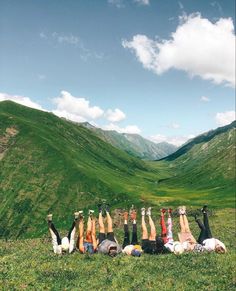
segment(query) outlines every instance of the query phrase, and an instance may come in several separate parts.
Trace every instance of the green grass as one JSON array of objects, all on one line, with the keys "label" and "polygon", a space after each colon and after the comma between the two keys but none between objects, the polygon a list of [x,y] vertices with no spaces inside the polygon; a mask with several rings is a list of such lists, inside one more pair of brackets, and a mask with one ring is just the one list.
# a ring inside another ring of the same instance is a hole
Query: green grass
[{"label": "green grass", "polygon": [[[235,211],[231,209],[214,209],[213,216],[210,217],[210,222],[213,234],[227,245],[228,254],[221,255],[214,253],[199,254],[189,253],[178,256],[171,254],[154,256],[144,255],[140,258],[131,257],[120,255],[113,259],[103,255],[96,254],[92,256],[80,254],[76,252],[70,255],[56,256],[52,251],[50,239],[47,235],[40,239],[32,239],[8,241],[0,241],[0,282],[1,290],[118,290],[212,290],[226,291],[235,289],[235,243],[234,239]],[[193,218],[189,218],[191,228],[196,238],[198,234],[198,230]],[[174,235],[176,239],[178,228],[178,218],[174,218]],[[122,241],[121,229],[116,229],[119,241]],[[156,221],[158,217],[156,213],[154,217]]]}]

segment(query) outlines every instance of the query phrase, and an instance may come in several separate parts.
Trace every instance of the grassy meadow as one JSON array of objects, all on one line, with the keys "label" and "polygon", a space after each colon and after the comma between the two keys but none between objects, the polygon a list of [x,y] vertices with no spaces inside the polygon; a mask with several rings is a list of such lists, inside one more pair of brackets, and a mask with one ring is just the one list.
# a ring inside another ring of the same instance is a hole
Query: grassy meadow
[{"label": "grassy meadow", "polygon": [[[225,243],[228,249],[228,253],[221,255],[214,253],[206,253],[202,254],[188,253],[178,256],[171,254],[160,255],[156,256],[144,255],[140,258],[131,257],[120,255],[115,258],[96,254],[92,256],[87,255],[83,255],[77,252],[70,255],[57,256],[52,252],[51,241],[46,233],[44,237],[37,239],[30,239],[6,241],[0,241],[0,285],[1,290],[209,290],[217,290],[221,291],[226,290],[233,290],[235,287],[235,239],[234,235],[235,227],[235,210],[231,209],[217,210],[213,209],[213,214],[210,218],[211,227],[214,235]],[[195,223],[193,217],[189,216],[190,226],[196,238],[199,232]],[[174,235],[177,239],[178,223],[178,218],[174,217]],[[122,226],[115,230],[119,241],[122,242]],[[154,218],[157,223],[157,229],[159,230],[158,220],[158,215],[154,213]]]}]

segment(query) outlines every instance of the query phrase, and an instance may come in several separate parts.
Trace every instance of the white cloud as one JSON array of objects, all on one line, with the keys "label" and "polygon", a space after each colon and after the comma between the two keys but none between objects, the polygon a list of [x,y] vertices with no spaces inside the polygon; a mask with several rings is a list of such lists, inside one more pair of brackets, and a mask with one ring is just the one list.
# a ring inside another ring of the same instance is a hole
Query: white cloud
[{"label": "white cloud", "polygon": [[170,124],[170,128],[176,129],[180,128],[180,125],[177,123],[172,122],[174,123]]},{"label": "white cloud", "polygon": [[149,5],[149,3],[150,5],[149,0],[134,0],[134,2],[138,3],[140,5]]},{"label": "white cloud", "polygon": [[142,133],[141,132],[141,130],[137,127],[139,126],[133,125],[129,125],[125,127],[120,127],[116,124],[111,123],[107,125],[102,127],[105,130],[114,130],[120,133],[138,134]]},{"label": "white cloud", "polygon": [[150,140],[156,143],[167,142],[174,145],[179,147],[180,146],[190,139],[196,136],[192,135],[184,136],[169,136],[158,134],[150,137]]},{"label": "white cloud", "polygon": [[117,8],[121,8],[125,7],[124,2],[123,4],[123,0],[108,0],[108,3],[117,7]]},{"label": "white cloud", "polygon": [[211,99],[205,96],[201,96],[200,100],[204,102],[209,102],[210,100]]},{"label": "white cloud", "polygon": [[4,93],[0,93],[0,101],[3,101],[8,100],[13,101],[22,105],[36,109],[43,110],[45,111],[40,104],[37,103],[33,101],[28,97],[16,95],[11,95]]},{"label": "white cloud", "polygon": [[135,52],[137,59],[143,64],[144,68],[148,69],[159,75],[173,68],[178,70],[182,70],[186,72],[191,76],[199,76],[205,80],[210,80],[216,84],[225,83],[231,86],[235,86],[235,40],[234,27],[232,19],[221,18],[215,24],[207,19],[200,16],[202,15],[198,13],[187,16],[180,17],[180,24],[172,34],[170,40],[154,40],[150,39],[145,35],[135,35],[131,41],[123,40],[122,43],[123,47],[130,49]]},{"label": "white cloud", "polygon": [[83,122],[90,119],[96,119],[102,116],[104,112],[100,107],[96,106],[90,106],[90,102],[84,98],[75,97],[70,94],[69,92],[65,91],[61,91],[61,96],[53,99],[53,100],[57,107],[52,112],[56,115],[67,118],[73,121],[79,122]]},{"label": "white cloud", "polygon": [[77,36],[75,36],[72,34],[64,35],[66,34],[60,34],[56,32],[54,32],[53,31],[52,36],[58,43],[67,43],[73,45],[75,45],[79,44],[80,40],[81,39]]},{"label": "white cloud", "polygon": [[217,113],[215,117],[216,123],[220,126],[224,126],[230,123],[235,120],[235,118],[236,112],[234,111],[227,111],[225,112]]},{"label": "white cloud", "polygon": [[107,119],[108,120],[112,122],[118,122],[125,119],[126,117],[125,113],[120,110],[121,109],[116,108],[115,110],[108,109],[106,113],[105,112],[105,116]]}]

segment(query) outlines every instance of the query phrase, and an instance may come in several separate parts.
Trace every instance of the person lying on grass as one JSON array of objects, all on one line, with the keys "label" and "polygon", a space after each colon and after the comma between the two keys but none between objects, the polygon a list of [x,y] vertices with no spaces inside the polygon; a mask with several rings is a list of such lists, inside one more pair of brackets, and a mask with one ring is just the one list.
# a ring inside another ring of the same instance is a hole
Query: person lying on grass
[{"label": "person lying on grass", "polygon": [[128,218],[129,214],[126,210],[126,212],[124,212],[124,239],[122,248],[123,248],[122,252],[127,255],[130,255],[140,257],[142,253],[142,249],[138,242],[137,232],[137,228],[136,219],[137,214],[135,209],[131,208],[130,213],[130,217],[132,221],[132,238],[130,243],[130,234],[128,226]]},{"label": "person lying on grass", "polygon": [[[153,254],[160,254],[165,252],[166,250],[165,246],[164,248],[164,243],[161,237],[157,236],[155,225],[152,219],[151,214],[151,208],[150,206],[147,210],[144,208],[141,209],[142,222],[141,227],[142,225],[142,248],[144,253]],[[145,213],[148,217],[150,228],[150,234],[148,237],[148,232],[145,220]]]},{"label": "person lying on grass", "polygon": [[[173,237],[173,233],[172,229],[173,225],[172,220],[172,210],[170,207],[168,210],[163,208],[163,209],[160,210],[161,214],[160,218],[161,232],[161,236],[164,243],[164,247],[170,252],[175,254],[178,255],[182,254],[184,251],[183,245],[178,241],[174,241]],[[168,211],[167,227],[166,228],[165,219],[165,215]]]},{"label": "person lying on grass", "polygon": [[47,218],[49,230],[52,240],[52,244],[54,253],[57,254],[72,253],[75,249],[75,240],[76,228],[76,224],[79,214],[80,213],[76,212],[74,214],[74,220],[67,236],[62,238],[62,240],[60,236],[52,221],[52,214],[47,215]]},{"label": "person lying on grass", "polygon": [[[98,253],[106,254],[112,257],[115,257],[119,252],[120,254],[122,250],[120,246],[116,240],[114,236],[112,221],[109,211],[109,206],[107,205],[99,205],[99,221],[98,219],[99,225],[98,248],[97,249]],[[105,233],[105,228],[102,214],[103,210],[105,211],[107,219],[107,236]]]},{"label": "person lying on grass", "polygon": [[180,231],[178,234],[179,240],[183,247],[185,251],[193,251],[197,244],[197,242],[195,238],[193,236],[190,230],[189,223],[186,214],[186,208],[185,206],[181,206],[178,208],[179,216],[179,221],[181,230]]},{"label": "person lying on grass", "polygon": [[200,229],[200,234],[197,241],[203,247],[203,251],[207,251],[210,252],[214,251],[218,253],[224,253],[226,252],[226,248],[224,244],[220,240],[213,238],[210,228],[208,218],[208,212],[207,205],[204,205],[202,209],[201,208],[203,215],[203,224],[202,221],[197,217],[199,216],[195,215],[195,220],[197,223]]},{"label": "person lying on grass", "polygon": [[93,216],[94,211],[90,209],[88,215],[89,213],[87,224],[86,236],[84,240],[84,222],[83,211],[79,211],[79,234],[76,245],[80,252],[82,253],[86,253],[93,254],[96,252],[97,248],[96,232],[95,227],[95,220]]}]

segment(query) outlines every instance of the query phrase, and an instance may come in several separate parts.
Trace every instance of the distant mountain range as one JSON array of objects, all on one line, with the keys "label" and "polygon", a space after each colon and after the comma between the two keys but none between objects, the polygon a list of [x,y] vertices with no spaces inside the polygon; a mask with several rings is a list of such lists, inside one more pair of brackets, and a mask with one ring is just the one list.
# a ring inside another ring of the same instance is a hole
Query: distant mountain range
[{"label": "distant mountain range", "polygon": [[188,184],[197,188],[213,187],[215,190],[219,187],[225,189],[225,198],[228,192],[232,192],[235,187],[235,167],[236,161],[235,157],[236,147],[236,135],[235,131],[236,125],[236,121],[234,121],[230,124],[210,131],[196,137],[181,147],[174,153],[161,160],[169,162],[170,167],[174,168],[175,176],[174,178],[170,179],[172,182],[176,181],[177,183]]},{"label": "distant mountain range", "polygon": [[102,139],[106,142],[110,143],[115,147],[125,151],[131,155],[147,160],[153,160],[160,159],[169,155],[176,151],[177,147],[173,145],[166,142],[159,143],[157,144],[149,140],[148,140],[137,134],[118,133],[117,131],[109,130],[103,130],[99,128],[93,126],[87,122],[81,123],[81,125],[93,131]]}]

